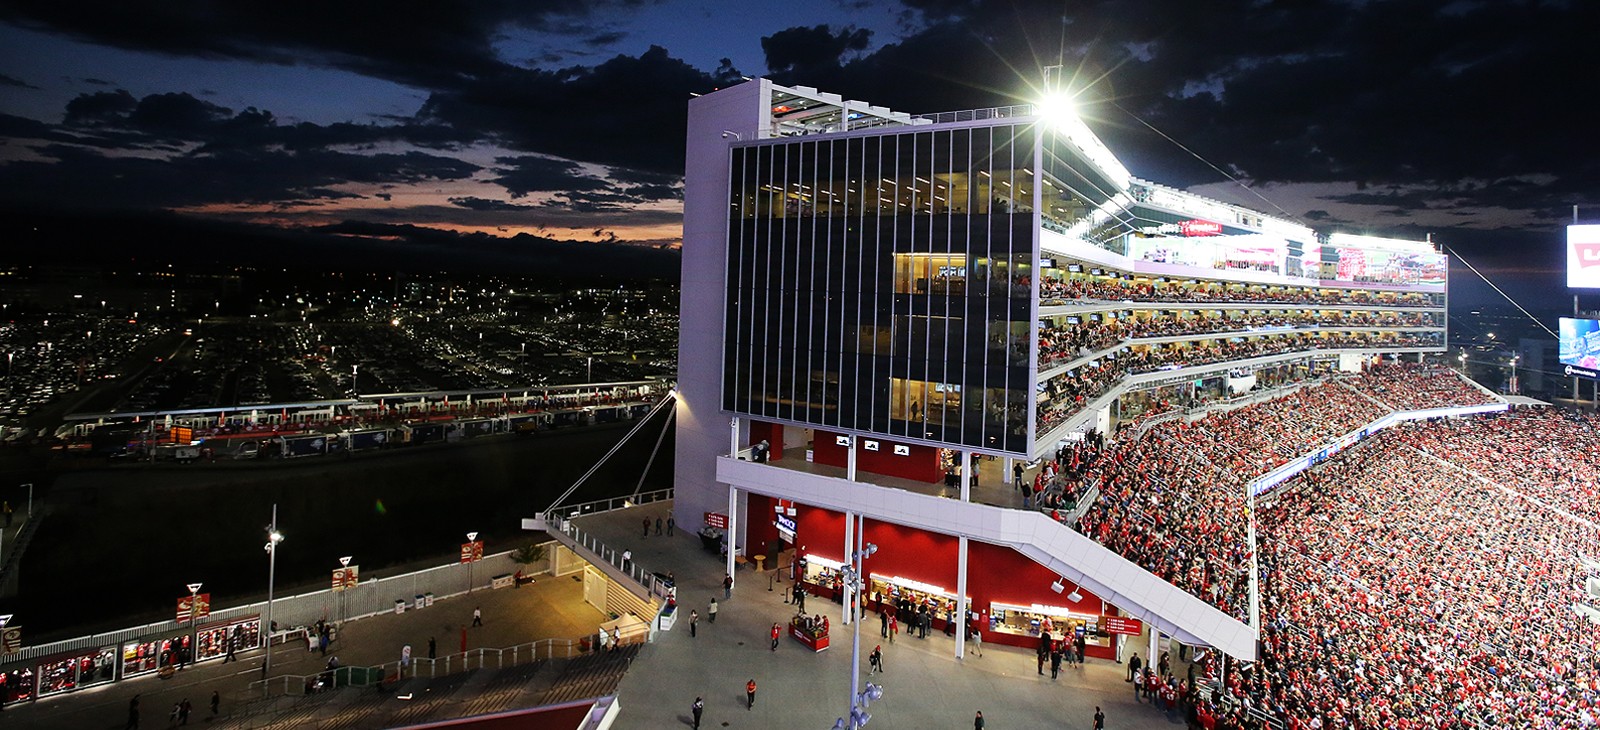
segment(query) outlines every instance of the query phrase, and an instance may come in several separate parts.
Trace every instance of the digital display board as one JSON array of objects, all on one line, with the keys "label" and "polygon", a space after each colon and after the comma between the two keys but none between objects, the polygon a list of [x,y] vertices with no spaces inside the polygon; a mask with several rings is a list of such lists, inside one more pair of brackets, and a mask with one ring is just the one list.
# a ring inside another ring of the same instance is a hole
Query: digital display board
[{"label": "digital display board", "polygon": [[1568,225],[1566,250],[1567,262],[1567,284],[1569,288],[1600,288],[1600,224]]},{"label": "digital display board", "polygon": [[1600,370],[1600,321],[1589,319],[1578,319],[1562,317],[1559,322],[1558,360],[1567,367],[1567,375],[1588,375],[1593,378],[1593,373]]}]

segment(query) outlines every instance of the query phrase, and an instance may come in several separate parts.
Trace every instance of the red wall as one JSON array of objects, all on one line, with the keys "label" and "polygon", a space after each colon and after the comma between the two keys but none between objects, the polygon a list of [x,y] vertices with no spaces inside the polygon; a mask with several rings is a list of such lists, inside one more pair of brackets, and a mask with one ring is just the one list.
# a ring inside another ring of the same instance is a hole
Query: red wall
[{"label": "red wall", "polygon": [[[856,441],[858,471],[904,478],[927,483],[941,482],[944,476],[939,464],[939,450],[933,447],[918,445],[909,445],[910,454],[906,457],[893,454],[895,442],[875,437],[858,437]],[[818,430],[814,432],[813,447],[813,462],[844,468],[848,467],[848,456],[846,448],[836,444],[835,438],[838,434]],[[867,451],[861,443],[865,438],[879,442],[879,451]]]},{"label": "red wall", "polygon": [[757,421],[752,421],[749,430],[749,445],[753,446],[766,439],[769,443],[770,450],[769,459],[774,460],[782,459],[783,451],[783,425]]},{"label": "red wall", "polygon": [[[780,539],[774,520],[776,499],[753,493],[748,493],[747,508],[745,519],[747,527],[746,540],[746,555],[765,554],[767,547],[772,541]],[[773,567],[773,563],[769,562],[766,567]]]}]

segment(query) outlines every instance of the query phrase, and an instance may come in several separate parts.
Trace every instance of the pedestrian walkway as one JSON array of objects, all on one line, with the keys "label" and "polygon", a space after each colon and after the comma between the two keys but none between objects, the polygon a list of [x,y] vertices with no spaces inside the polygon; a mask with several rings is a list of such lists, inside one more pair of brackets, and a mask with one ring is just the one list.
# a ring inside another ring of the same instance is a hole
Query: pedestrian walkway
[{"label": "pedestrian walkway", "polygon": [[[472,649],[509,647],[547,638],[574,639],[591,634],[606,617],[584,601],[581,574],[565,577],[540,576],[535,583],[518,588],[480,589],[467,595],[442,599],[429,608],[379,616],[345,623],[327,656],[338,656],[342,666],[371,666],[399,660],[403,645],[410,644],[414,657],[427,657],[429,637],[435,637],[438,657]],[[248,686],[262,676],[263,651],[244,653],[242,661],[224,664],[213,661],[183,670],[167,681],[151,675],[32,703],[6,707],[1,717],[11,725],[38,728],[124,727],[130,699],[139,694],[143,728],[167,727],[167,715],[173,704],[187,698],[196,708],[190,723],[204,726],[213,690],[222,694],[222,717],[226,718],[245,703],[261,697],[261,689]],[[326,661],[320,653],[308,652],[303,642],[293,641],[273,648],[272,675],[307,675],[323,670]],[[482,610],[483,627],[470,627],[474,607]]]},{"label": "pedestrian walkway", "polygon": [[[702,728],[829,728],[848,711],[852,627],[842,623],[841,605],[813,598],[807,601],[807,613],[825,612],[831,623],[831,648],[812,654],[792,638],[784,638],[775,654],[769,650],[770,627],[775,621],[786,627],[795,609],[785,602],[792,584],[772,571],[739,570],[731,599],[723,600],[724,560],[704,550],[693,528],[678,527],[675,537],[641,536],[642,521],[667,513],[669,502],[577,518],[580,527],[616,550],[628,550],[646,571],[676,574],[679,614],[675,627],[644,647],[617,691],[623,711],[614,727],[620,730],[651,730],[692,725],[690,705],[698,695],[706,701]],[[884,687],[884,697],[870,705],[874,728],[964,728],[981,709],[990,728],[1058,727],[1090,729],[1096,705],[1104,708],[1110,729],[1182,727],[1144,704],[1136,703],[1122,664],[1092,659],[1081,669],[1066,669],[1057,681],[1037,674],[1033,652],[985,643],[983,657],[953,658],[953,638],[933,633],[925,640],[904,638],[892,645],[878,639],[876,617],[870,614],[862,627],[860,662],[863,686],[869,680]],[[885,673],[867,676],[867,654],[883,643]],[[753,677],[759,686],[754,709],[745,710],[745,683]],[[689,637],[688,611],[701,613],[697,638]],[[709,623],[706,605],[714,595],[720,605],[716,624]]]}]

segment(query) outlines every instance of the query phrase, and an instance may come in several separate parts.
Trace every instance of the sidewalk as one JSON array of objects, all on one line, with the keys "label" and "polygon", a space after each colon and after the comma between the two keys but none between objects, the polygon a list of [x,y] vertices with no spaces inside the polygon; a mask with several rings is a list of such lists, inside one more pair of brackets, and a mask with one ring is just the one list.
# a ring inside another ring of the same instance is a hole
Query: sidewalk
[{"label": "sidewalk", "polygon": [[[689,707],[697,695],[706,701],[702,727],[803,728],[827,729],[848,712],[852,627],[842,623],[840,604],[817,599],[807,600],[807,613],[825,612],[831,622],[831,648],[815,655],[786,634],[794,608],[784,602],[790,581],[768,583],[774,572],[738,571],[732,599],[723,600],[724,562],[703,550],[693,530],[678,529],[675,537],[640,536],[641,520],[667,514],[668,504],[655,504],[575,519],[582,528],[618,550],[629,550],[645,570],[676,573],[680,611],[676,626],[645,646],[617,691],[623,709],[614,728],[648,730],[692,725]],[[861,634],[862,687],[868,680],[883,686],[885,696],[868,707],[876,728],[969,728],[975,712],[982,710],[989,728],[1057,727],[1090,729],[1097,704],[1106,714],[1108,728],[1177,728],[1147,704],[1135,703],[1124,665],[1092,658],[1084,668],[1064,667],[1059,680],[1037,674],[1033,652],[985,643],[983,657],[953,658],[953,639],[940,633],[921,641],[904,635],[892,646],[879,637],[876,616],[869,612]],[[866,655],[882,644],[886,674],[866,675]],[[745,682],[753,677],[759,686],[754,710],[745,710]],[[769,650],[770,626],[776,621],[786,632],[776,653]],[[700,611],[699,637],[689,638],[688,611]],[[714,595],[720,604],[717,624],[709,623],[706,604]]]},{"label": "sidewalk", "polygon": [[[328,652],[346,666],[368,666],[398,660],[403,645],[409,643],[415,657],[426,657],[428,637],[436,637],[439,658],[461,651],[462,629],[467,628],[467,649],[508,647],[547,638],[576,639],[593,632],[605,616],[584,601],[581,579],[540,576],[535,584],[498,590],[483,588],[468,595],[438,600],[433,607],[347,622]],[[190,725],[205,725],[212,691],[222,693],[222,713],[224,717],[244,702],[261,696],[259,687],[252,693],[248,683],[260,679],[264,653],[259,650],[245,654],[241,661],[222,664],[214,660],[182,671],[170,681],[147,676],[4,709],[0,719],[32,728],[120,728],[126,723],[129,700],[139,694],[143,727],[165,727],[172,704],[186,698],[195,706]],[[327,661],[318,653],[308,653],[302,641],[273,647],[272,675],[307,674],[321,670]],[[474,606],[482,609],[484,627],[470,628]]]}]

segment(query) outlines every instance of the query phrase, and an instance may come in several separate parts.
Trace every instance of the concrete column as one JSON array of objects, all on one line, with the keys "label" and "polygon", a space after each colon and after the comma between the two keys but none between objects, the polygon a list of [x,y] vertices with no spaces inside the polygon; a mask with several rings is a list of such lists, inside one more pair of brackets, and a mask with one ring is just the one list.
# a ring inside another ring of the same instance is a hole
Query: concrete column
[{"label": "concrete column", "polygon": [[[856,481],[857,477],[857,453],[856,449],[858,440],[856,436],[852,435],[847,437],[849,441],[847,449],[847,479],[851,481]],[[848,556],[849,545],[847,541],[847,554]]]},{"label": "concrete column", "polygon": [[[855,540],[854,531],[857,517],[851,513],[845,513],[845,519],[843,565],[852,567],[856,564],[852,557],[855,550]],[[848,582],[842,582],[842,623],[846,625],[850,624],[852,619],[851,603],[852,589]]]},{"label": "concrete column", "polygon": [[955,657],[959,659],[964,658],[964,649],[967,630],[967,619],[970,608],[967,598],[968,554],[968,538],[964,536],[958,536],[958,568],[956,598],[956,604],[957,610],[952,618],[957,621],[955,633]]},{"label": "concrete column", "polygon": [[1015,488],[1013,469],[1013,459],[1010,457],[1003,457],[1002,473],[1003,481],[1011,486]]},{"label": "concrete column", "polygon": [[740,449],[739,438],[739,419],[733,416],[730,421],[731,431],[729,456],[736,457]]},{"label": "concrete column", "polygon": [[726,575],[734,577],[736,583],[737,581],[735,560],[738,529],[737,499],[738,489],[730,484],[729,491],[727,513],[727,520],[728,526],[727,530],[728,550],[726,560]]},{"label": "concrete column", "polygon": [[1158,668],[1158,649],[1161,644],[1162,633],[1153,627],[1149,628],[1149,641],[1147,657],[1145,663],[1147,667],[1153,670]]},{"label": "concrete column", "polygon": [[960,476],[959,482],[960,486],[960,499],[964,502],[970,502],[970,488],[973,463],[972,452],[964,450],[961,451]]}]

